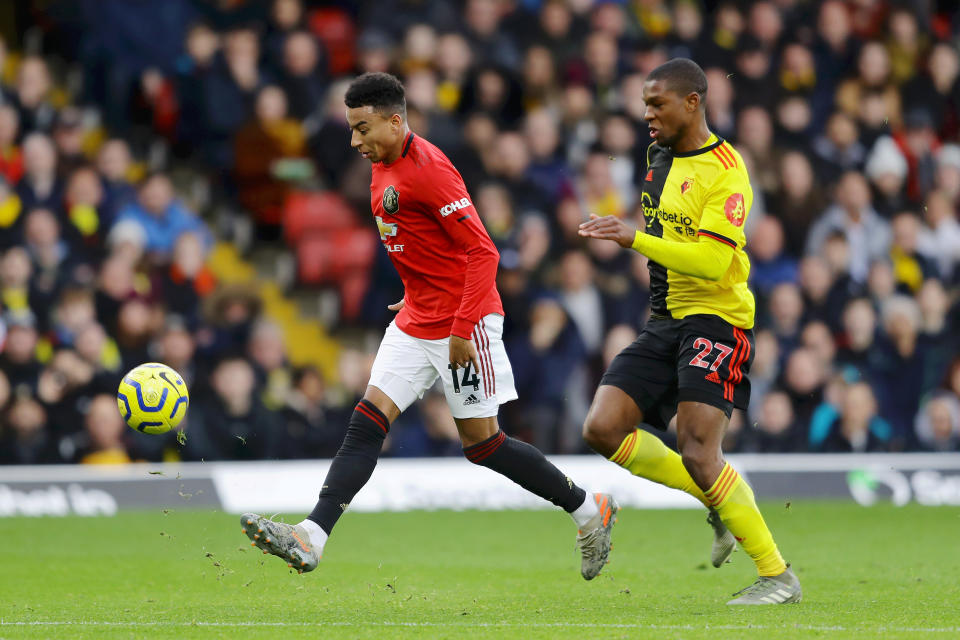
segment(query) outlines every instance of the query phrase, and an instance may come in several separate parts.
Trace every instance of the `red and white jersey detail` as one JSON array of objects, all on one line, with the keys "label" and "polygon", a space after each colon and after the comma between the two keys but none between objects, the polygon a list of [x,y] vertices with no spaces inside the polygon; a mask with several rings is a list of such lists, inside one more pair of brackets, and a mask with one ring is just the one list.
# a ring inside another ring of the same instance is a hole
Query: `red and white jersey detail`
[{"label": "red and white jersey detail", "polygon": [[381,239],[404,284],[404,307],[396,318],[396,326],[413,337],[430,340],[454,335],[470,340],[475,327],[482,317],[490,313],[503,314],[502,304],[495,283],[499,254],[481,222],[459,172],[439,149],[424,139],[410,133],[404,143],[402,155],[391,164],[374,163],[371,184],[371,206]]}]

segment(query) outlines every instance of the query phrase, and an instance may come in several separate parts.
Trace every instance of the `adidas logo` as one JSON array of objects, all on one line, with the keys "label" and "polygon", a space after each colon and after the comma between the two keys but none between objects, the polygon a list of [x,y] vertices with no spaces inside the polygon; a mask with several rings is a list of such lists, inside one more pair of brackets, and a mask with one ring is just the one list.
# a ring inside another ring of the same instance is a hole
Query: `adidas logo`
[{"label": "adidas logo", "polygon": [[717,372],[714,371],[705,376],[705,378],[708,381],[713,382],[719,384],[722,382],[717,373]]},{"label": "adidas logo", "polygon": [[464,401],[464,406],[472,405],[480,403],[480,399],[474,394],[470,394]]}]

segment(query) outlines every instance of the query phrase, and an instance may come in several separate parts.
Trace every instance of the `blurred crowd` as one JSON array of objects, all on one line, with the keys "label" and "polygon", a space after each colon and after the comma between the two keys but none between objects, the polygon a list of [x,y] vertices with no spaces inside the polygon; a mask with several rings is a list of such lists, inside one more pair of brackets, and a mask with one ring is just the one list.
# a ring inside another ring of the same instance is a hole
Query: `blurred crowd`
[{"label": "blurred crowd", "polygon": [[[328,198],[307,217],[344,216],[367,236],[374,234],[369,218],[369,164],[350,149],[342,98],[350,78],[363,71],[393,71],[407,86],[410,127],[445,150],[461,173],[502,259],[498,282],[506,313],[505,338],[521,399],[501,407],[503,429],[552,453],[582,453],[581,424],[601,374],[614,355],[636,337],[647,316],[648,280],[645,258],[609,243],[582,241],[576,227],[591,212],[640,222],[638,196],[649,138],[641,93],[645,74],[671,57],[689,56],[704,66],[709,82],[706,111],[711,130],[734,143],[749,167],[756,199],[746,227],[758,316],[750,408],[734,413],[724,447],[731,452],[959,451],[960,445],[960,19],[951,2],[809,1],[384,0],[376,2],[196,0],[132,3],[121,0],[17,2],[14,34],[0,42],[0,463],[101,462],[318,457],[335,453],[353,405],[364,389],[375,349],[403,289],[385,253],[379,248],[342,278],[307,277],[306,258],[317,254],[297,245],[290,205],[305,190]],[[207,260],[214,241],[232,241],[241,221],[255,229],[253,245],[285,249],[300,259],[298,287],[335,287],[341,296],[340,313],[328,329],[343,340],[337,380],[289,363],[281,328],[266,318],[255,291],[218,282]],[[124,371],[144,361],[164,361],[185,376],[192,394],[184,444],[126,429],[116,408],[116,384]],[[443,395],[431,392],[394,425],[386,455],[455,455],[460,449]],[[211,223],[215,207],[227,207],[238,225]]]}]

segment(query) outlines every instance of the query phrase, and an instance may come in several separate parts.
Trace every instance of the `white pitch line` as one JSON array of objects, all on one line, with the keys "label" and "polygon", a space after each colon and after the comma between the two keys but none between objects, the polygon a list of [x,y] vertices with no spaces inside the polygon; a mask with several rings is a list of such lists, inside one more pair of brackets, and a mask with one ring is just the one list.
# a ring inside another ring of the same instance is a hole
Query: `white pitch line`
[{"label": "white pitch line", "polygon": [[948,627],[846,627],[839,625],[786,624],[782,625],[705,625],[701,626],[628,623],[558,623],[536,622],[529,623],[505,622],[456,623],[452,622],[321,622],[252,622],[248,621],[228,622],[114,621],[8,621],[0,620],[0,627],[28,626],[133,627],[169,627],[173,628],[188,627],[222,627],[226,628],[263,627],[341,627],[345,628],[360,627],[463,628],[594,628],[660,630],[776,630],[793,629],[815,631],[846,631],[857,632],[960,633],[960,626]]}]

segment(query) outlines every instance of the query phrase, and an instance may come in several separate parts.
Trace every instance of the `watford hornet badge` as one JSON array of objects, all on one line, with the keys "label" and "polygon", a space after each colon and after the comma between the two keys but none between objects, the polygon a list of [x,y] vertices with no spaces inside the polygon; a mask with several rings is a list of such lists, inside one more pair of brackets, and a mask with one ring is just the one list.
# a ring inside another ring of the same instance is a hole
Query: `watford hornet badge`
[{"label": "watford hornet badge", "polygon": [[386,213],[393,215],[397,213],[399,209],[399,194],[393,185],[389,185],[384,191],[382,201],[383,207]]}]

